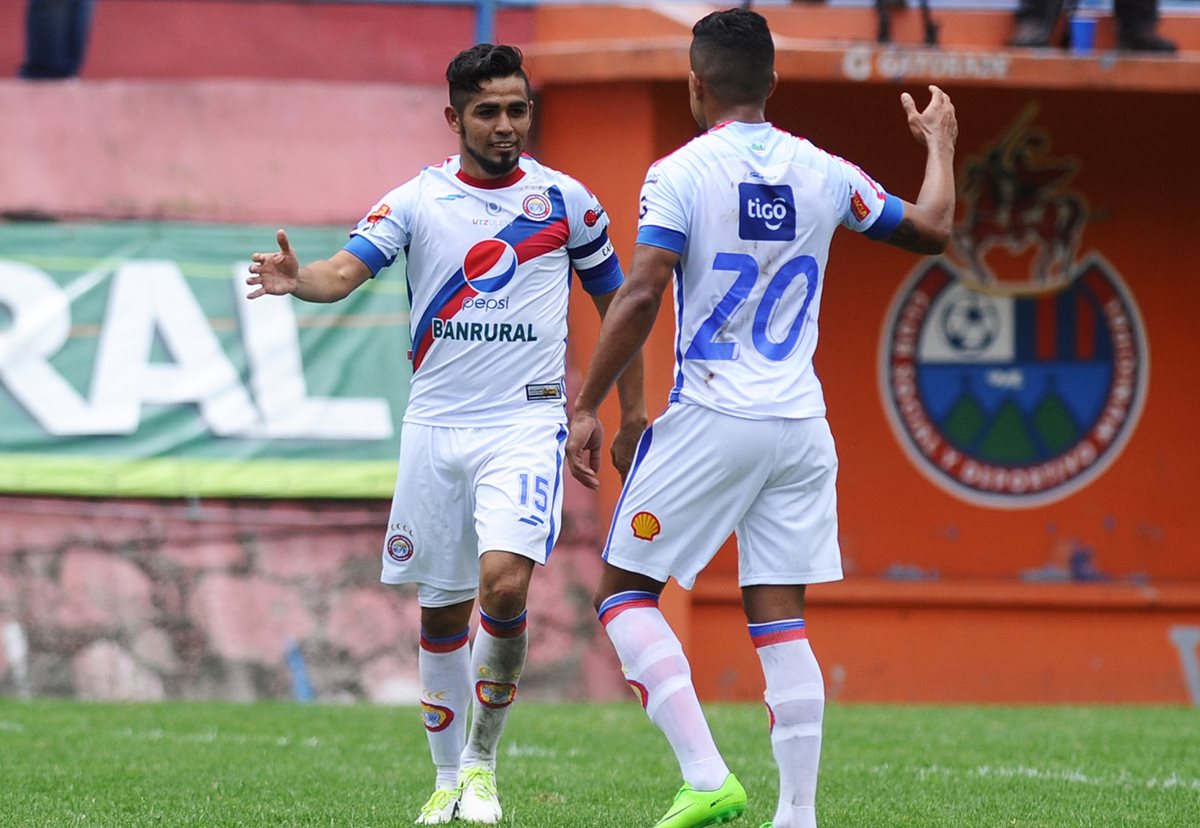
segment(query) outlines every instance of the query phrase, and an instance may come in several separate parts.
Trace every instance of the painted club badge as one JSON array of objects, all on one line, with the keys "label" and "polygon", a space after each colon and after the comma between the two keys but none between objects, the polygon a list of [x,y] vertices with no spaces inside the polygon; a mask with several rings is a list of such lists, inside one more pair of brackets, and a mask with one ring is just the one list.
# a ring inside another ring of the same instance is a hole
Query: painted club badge
[{"label": "painted club badge", "polygon": [[1048,158],[1049,138],[1028,125],[1035,111],[1031,108],[979,158],[968,161],[964,181],[965,220],[955,228],[952,255],[926,260],[911,273],[891,304],[882,339],[879,364],[880,391],[890,424],[912,463],[937,486],[968,503],[995,508],[1029,508],[1061,500],[1094,482],[1117,459],[1136,426],[1146,397],[1150,360],[1141,315],[1119,272],[1096,251],[1078,255],[1080,239],[1089,214],[1082,196],[1063,187],[1078,171],[1075,161]]}]

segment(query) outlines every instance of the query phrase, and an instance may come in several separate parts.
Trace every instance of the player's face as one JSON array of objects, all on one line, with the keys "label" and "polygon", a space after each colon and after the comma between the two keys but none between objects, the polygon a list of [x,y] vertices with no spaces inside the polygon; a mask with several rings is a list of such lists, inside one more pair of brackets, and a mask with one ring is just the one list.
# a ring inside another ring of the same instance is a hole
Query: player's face
[{"label": "player's face", "polygon": [[480,92],[473,95],[460,113],[448,106],[446,113],[447,120],[459,135],[464,172],[482,178],[498,178],[509,174],[517,166],[531,124],[532,104],[528,97],[524,80],[518,76],[488,79],[482,83]]}]

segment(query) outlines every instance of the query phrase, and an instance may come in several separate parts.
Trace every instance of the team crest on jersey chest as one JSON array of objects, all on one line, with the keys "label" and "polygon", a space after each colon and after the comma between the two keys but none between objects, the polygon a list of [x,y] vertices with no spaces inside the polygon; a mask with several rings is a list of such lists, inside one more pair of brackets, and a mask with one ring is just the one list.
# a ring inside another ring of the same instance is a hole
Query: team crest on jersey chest
[{"label": "team crest on jersey chest", "polygon": [[1078,170],[1076,161],[1048,157],[1049,137],[1028,125],[1036,110],[1030,109],[997,141],[966,166],[962,196],[967,208],[965,220],[955,227],[952,255],[925,260],[908,278],[890,306],[880,353],[880,390],[891,425],[906,453],[923,474],[952,495],[978,505],[1006,508],[1034,507],[1059,500],[1091,484],[1116,460],[1136,426],[1145,398],[1150,364],[1146,336],[1136,302],[1117,271],[1097,250],[1079,254],[1080,239],[1089,214],[1084,196],[1065,187]]}]

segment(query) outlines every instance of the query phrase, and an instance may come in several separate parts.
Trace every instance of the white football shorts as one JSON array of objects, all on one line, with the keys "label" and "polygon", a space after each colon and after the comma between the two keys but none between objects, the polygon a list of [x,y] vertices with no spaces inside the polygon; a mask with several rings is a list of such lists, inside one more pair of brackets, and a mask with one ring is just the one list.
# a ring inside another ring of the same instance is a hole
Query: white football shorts
[{"label": "white football shorts", "polygon": [[382,554],[382,582],[389,584],[421,583],[422,606],[443,605],[435,596],[470,597],[479,586],[479,557],[484,551],[497,550],[519,554],[544,565],[560,530],[563,491],[562,480],[566,427],[560,424],[543,422],[484,428],[448,428],[405,423],[402,431],[397,482]]},{"label": "white football shorts", "polygon": [[826,419],[749,419],[734,417],[695,404],[673,403],[643,435],[614,516],[603,558],[612,565],[665,582],[670,576],[688,590],[731,533],[737,534],[740,586],[809,584],[842,579],[836,510],[837,456]]}]

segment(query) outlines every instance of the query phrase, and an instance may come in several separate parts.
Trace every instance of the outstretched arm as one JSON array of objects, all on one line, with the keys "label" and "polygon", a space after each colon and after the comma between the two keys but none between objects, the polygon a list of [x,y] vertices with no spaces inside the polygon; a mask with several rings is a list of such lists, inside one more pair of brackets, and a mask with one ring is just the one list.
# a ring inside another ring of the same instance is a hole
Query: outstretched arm
[{"label": "outstretched arm", "polygon": [[348,295],[371,276],[371,271],[361,259],[344,250],[338,251],[331,258],[317,261],[301,266],[284,230],[279,229],[276,236],[280,251],[268,253],[253,253],[249,269],[252,275],[245,282],[258,288],[247,295],[251,300],[264,295],[282,295],[291,294],[305,301],[325,303],[338,301]]},{"label": "outstretched arm", "polygon": [[592,490],[599,486],[600,451],[603,443],[603,431],[596,411],[613,385],[637,355],[654,324],[664,291],[670,280],[679,257],[676,252],[639,243],[635,248],[632,270],[623,286],[617,291],[605,315],[596,349],[576,400],[566,447],[567,458],[572,474]]},{"label": "outstretched arm", "polygon": [[904,202],[904,213],[900,222],[885,241],[906,250],[924,254],[939,254],[944,250],[950,238],[955,210],[955,190],[953,164],[955,143],[958,131],[954,108],[949,97],[939,87],[930,85],[931,101],[923,111],[918,111],[911,95],[906,92],[901,95],[901,102],[907,116],[909,128],[916,140],[928,150],[924,178],[916,203]]},{"label": "outstretched arm", "polygon": [[[616,382],[620,405],[620,426],[611,448],[611,458],[623,481],[632,463],[637,444],[648,422],[644,393],[644,380],[643,359],[639,348],[620,375]],[[592,297],[602,320],[606,317],[616,291]]]}]

